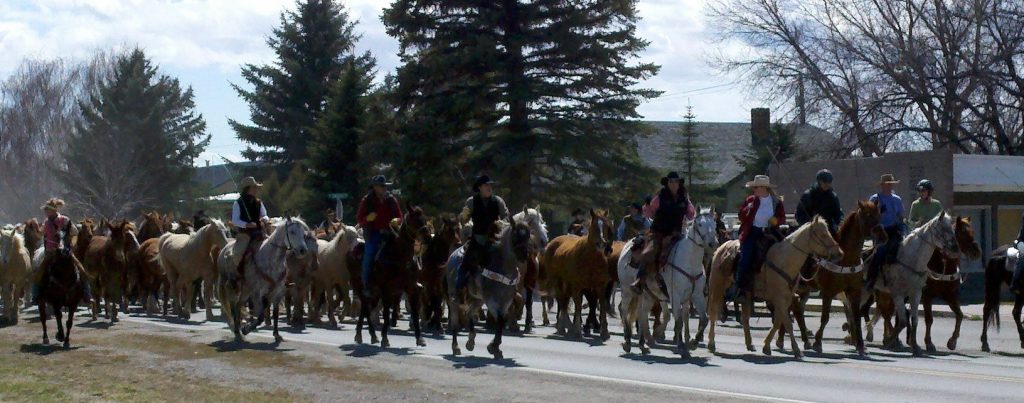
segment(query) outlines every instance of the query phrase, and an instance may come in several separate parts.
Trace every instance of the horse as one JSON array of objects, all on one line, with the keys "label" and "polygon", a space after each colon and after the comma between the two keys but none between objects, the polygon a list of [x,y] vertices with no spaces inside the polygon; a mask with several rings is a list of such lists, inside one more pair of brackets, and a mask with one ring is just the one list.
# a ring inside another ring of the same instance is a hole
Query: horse
[{"label": "horse", "polygon": [[356,344],[362,344],[362,329],[364,321],[368,322],[371,344],[378,343],[370,313],[379,305],[383,306],[381,347],[386,348],[390,346],[387,333],[392,324],[391,315],[392,310],[397,311],[403,294],[407,296],[410,305],[411,325],[414,331],[417,346],[426,346],[422,337],[419,318],[420,308],[420,295],[421,287],[417,281],[418,268],[414,259],[416,242],[424,243],[428,235],[427,223],[421,209],[406,202],[407,214],[397,229],[386,233],[377,258],[373,263],[365,289],[361,294],[361,303],[355,338]]},{"label": "horse", "polygon": [[167,297],[174,296],[178,316],[186,320],[191,318],[191,302],[194,298],[194,288],[193,283],[197,280],[203,280],[206,285],[203,290],[206,313],[206,320],[212,320],[213,316],[212,308],[213,288],[217,274],[214,255],[228,244],[229,234],[227,227],[219,220],[214,219],[211,223],[201,228],[191,235],[166,233],[159,238],[158,253],[159,261],[165,272],[171,286]]},{"label": "horse", "polygon": [[[780,242],[770,247],[764,260],[764,265],[768,270],[762,269],[754,274],[754,293],[773,307],[773,326],[765,340],[762,352],[767,355],[771,355],[770,341],[780,329],[789,335],[794,355],[797,359],[802,358],[802,353],[797,345],[793,331],[789,313],[801,268],[808,257],[812,255],[826,257],[832,260],[842,257],[842,251],[829,232],[827,222],[817,215],[812,221],[796,230]],[[715,332],[717,319],[724,300],[726,290],[732,284],[735,261],[738,257],[740,244],[738,240],[732,240],[719,247],[714,254],[710,275],[710,300],[709,314],[711,321],[707,346],[710,352],[715,353]],[[744,329],[745,343],[748,351],[754,351],[750,333],[749,321],[753,308],[753,299],[742,304],[741,321]]]},{"label": "horse", "polygon": [[17,233],[16,229],[12,228],[8,230],[0,230],[0,293],[5,311],[4,316],[8,324],[17,324],[19,315],[19,302],[24,296],[26,287],[29,281],[32,267],[28,250],[25,246],[23,236]]},{"label": "horse", "polygon": [[[315,255],[316,251],[311,251],[306,238],[309,233],[309,228],[299,217],[289,217],[282,220],[259,246],[255,253],[244,263],[241,278],[238,274],[238,260],[232,253],[233,240],[221,250],[217,260],[218,276],[218,289],[223,311],[237,343],[243,341],[243,337],[253,331],[267,319],[268,307],[273,311],[270,315],[275,342],[280,343],[284,339],[280,336],[278,325],[279,307],[285,293],[285,286],[289,256],[303,260],[311,252]],[[252,311],[246,325],[242,325],[242,308],[247,303],[251,304]]]},{"label": "horse", "polygon": [[336,232],[331,241],[318,241],[317,257],[319,268],[312,274],[310,301],[310,316],[312,323],[319,324],[321,319],[321,312],[325,300],[328,306],[327,313],[331,328],[336,328],[343,315],[339,313],[336,320],[335,315],[338,305],[338,301],[349,301],[349,292],[352,287],[349,266],[358,262],[350,261],[350,255],[360,240],[359,235],[355,227],[342,225]]},{"label": "horse", "polygon": [[286,322],[295,329],[301,330],[305,328],[304,313],[304,304],[308,298],[313,275],[318,271],[318,243],[314,231],[308,231],[304,237],[308,253],[300,257],[295,250],[288,254],[286,261],[287,267],[287,277],[286,281],[287,287],[285,300]]},{"label": "horse", "polygon": [[550,241],[539,259],[539,280],[543,288],[554,294],[558,304],[558,317],[556,325],[556,334],[566,335],[569,324],[568,305],[570,299],[574,301],[575,311],[572,328],[567,335],[582,339],[582,305],[583,293],[588,291],[596,293],[600,304],[601,339],[608,340],[607,313],[609,307],[604,296],[606,285],[610,280],[607,268],[607,260],[612,251],[612,223],[608,220],[606,211],[591,209],[590,214],[589,230],[585,236],[563,235]]},{"label": "horse", "polygon": [[[57,341],[62,342],[64,350],[70,348],[70,335],[73,324],[73,319],[79,303],[84,298],[83,283],[89,279],[81,278],[75,266],[75,260],[70,250],[62,248],[53,252],[55,254],[48,267],[38,269],[45,270],[39,292],[39,305],[40,320],[43,330],[43,345],[49,345],[49,339],[47,330],[48,312],[47,306],[51,307],[56,320],[58,331],[56,337]],[[58,230],[59,245],[65,245],[70,232],[70,223],[66,227]],[[62,308],[66,308],[68,315],[65,329],[62,319]]]},{"label": "horse", "polygon": [[[847,215],[839,227],[835,238],[843,252],[843,259],[837,262],[827,261],[819,261],[815,263],[815,272],[809,285],[814,286],[819,290],[822,301],[820,325],[815,335],[814,344],[809,347],[818,353],[822,352],[823,334],[829,320],[832,300],[841,293],[845,295],[846,301],[860,301],[862,297],[865,265],[861,259],[861,252],[865,240],[872,236],[876,244],[886,241],[886,234],[880,223],[880,209],[872,202],[858,201],[857,209]],[[855,304],[845,303],[848,324],[855,324],[849,329],[859,356],[866,355],[863,333],[860,324],[861,315]],[[795,300],[795,304],[804,305],[809,289],[800,298]],[[802,323],[803,306],[794,312],[799,312],[798,323]],[[805,349],[808,348],[805,338]]]},{"label": "horse", "polygon": [[443,331],[442,324],[443,304],[447,289],[445,280],[447,263],[452,252],[461,244],[460,227],[457,220],[446,217],[441,219],[441,225],[437,232],[427,242],[421,258],[422,268],[419,274],[419,281],[423,286],[423,314],[421,319],[426,330],[438,335]]},{"label": "horse", "polygon": [[[985,275],[985,298],[983,310],[983,330],[981,335],[982,351],[991,352],[988,341],[987,332],[990,325],[995,325],[998,332],[1000,325],[999,310],[1001,302],[1002,284],[1011,285],[1013,275],[1018,259],[1024,259],[1021,251],[1024,246],[1024,242],[1020,242],[1014,245],[1005,245],[993,251],[993,255],[986,264]],[[1024,326],[1021,319],[1021,314],[1024,307],[1024,292],[1013,293],[1014,303],[1011,313],[1017,329],[1021,348],[1024,349]]]},{"label": "horse", "polygon": [[494,225],[495,238],[485,247],[492,248],[492,254],[487,266],[483,267],[468,280],[466,288],[459,292],[455,292],[459,269],[463,260],[465,246],[456,249],[448,259],[447,284],[450,291],[448,299],[449,313],[449,329],[452,334],[452,355],[460,355],[461,351],[458,344],[458,330],[463,324],[461,318],[466,317],[469,334],[466,347],[471,352],[474,348],[476,334],[474,316],[481,306],[486,306],[488,314],[495,319],[495,336],[486,349],[496,359],[504,359],[500,346],[509,311],[524,273],[521,269],[530,257],[531,239],[531,229],[523,222],[514,222],[497,221]]},{"label": "horse", "polygon": [[163,228],[161,216],[158,212],[153,211],[149,213],[144,213],[142,222],[138,226],[139,230],[137,236],[139,242],[142,243],[150,239],[159,238],[165,232]]},{"label": "horse", "polygon": [[513,215],[513,221],[524,223],[531,231],[531,244],[530,255],[525,263],[525,267],[520,267],[524,279],[520,283],[520,294],[524,295],[523,300],[525,307],[521,310],[525,311],[524,332],[530,333],[534,325],[532,308],[535,294],[539,294],[537,277],[538,279],[539,256],[550,240],[546,223],[540,211],[540,205],[533,208],[525,206],[523,211]]},{"label": "horse", "polygon": [[[908,234],[902,242],[894,263],[887,263],[881,267],[880,280],[875,284],[876,300],[891,300],[896,312],[896,325],[891,334],[887,335],[883,343],[886,347],[896,345],[899,333],[908,326],[908,341],[911,346],[914,356],[921,356],[922,352],[916,340],[918,325],[918,311],[924,287],[928,277],[928,263],[936,251],[953,256],[959,255],[960,250],[952,221],[947,213],[943,211],[927,223]],[[904,304],[905,299],[909,299],[910,307],[910,318]],[[884,298],[886,293],[892,298]]]},{"label": "horse", "polygon": [[93,236],[84,254],[83,265],[93,278],[93,288],[96,292],[93,302],[92,311],[93,320],[97,319],[101,306],[98,299],[102,298],[106,313],[105,317],[113,323],[118,321],[118,313],[117,304],[120,304],[127,315],[127,303],[125,299],[125,293],[128,273],[140,246],[134,233],[134,225],[126,220],[116,224],[107,222],[106,227],[110,234],[109,236]]}]

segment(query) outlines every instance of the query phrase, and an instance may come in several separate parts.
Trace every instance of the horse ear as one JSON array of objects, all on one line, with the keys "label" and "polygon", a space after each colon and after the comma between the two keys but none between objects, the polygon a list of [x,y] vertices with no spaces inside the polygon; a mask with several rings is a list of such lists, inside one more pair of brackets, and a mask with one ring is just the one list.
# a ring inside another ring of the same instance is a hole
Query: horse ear
[{"label": "horse ear", "polygon": [[[965,223],[970,224],[971,222],[971,217],[967,216],[968,217],[962,217],[962,219]],[[959,216],[958,219],[960,218]]]},{"label": "horse ear", "polygon": [[528,215],[528,211],[529,209],[527,204],[524,204],[523,208],[522,212],[523,211],[524,216],[526,216]]},{"label": "horse ear", "polygon": [[597,215],[595,209],[591,208],[590,211],[591,218],[592,217],[596,217]]},{"label": "horse ear", "polygon": [[539,213],[541,208],[539,203],[535,206],[535,210]]}]

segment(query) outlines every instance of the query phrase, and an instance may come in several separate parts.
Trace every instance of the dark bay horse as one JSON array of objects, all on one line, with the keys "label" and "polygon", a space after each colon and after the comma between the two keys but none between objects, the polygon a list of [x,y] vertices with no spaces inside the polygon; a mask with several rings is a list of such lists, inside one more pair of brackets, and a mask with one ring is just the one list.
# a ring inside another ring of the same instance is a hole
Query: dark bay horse
[{"label": "dark bay horse", "polygon": [[[1000,318],[999,311],[1003,284],[1010,285],[1017,260],[1024,257],[1019,255],[1024,253],[1014,247],[1011,252],[1011,245],[1005,245],[993,251],[993,257],[988,261],[985,271],[985,301],[983,309],[983,330],[981,335],[982,351],[989,352],[990,348],[988,343],[987,332],[990,325],[995,325],[998,332],[1000,325]],[[1024,349],[1024,324],[1022,324],[1021,315],[1024,308],[1024,293],[1014,293],[1014,305],[1012,309],[1012,314],[1019,336],[1021,348]]]},{"label": "dark bay horse", "polygon": [[[49,339],[47,331],[48,311],[47,306],[52,307],[58,329],[56,337],[58,341],[62,342],[65,349],[70,348],[70,336],[74,315],[83,296],[83,282],[90,280],[80,277],[79,272],[75,267],[74,259],[70,248],[68,236],[70,232],[70,222],[68,226],[58,231],[60,242],[64,247],[57,251],[48,268],[39,268],[46,271],[43,275],[44,280],[39,289],[39,304],[40,320],[43,330],[43,345],[49,344]],[[68,315],[66,329],[62,321],[62,311],[66,307]]]},{"label": "dark bay horse", "polygon": [[424,307],[422,321],[427,330],[439,336],[443,331],[442,324],[443,304],[447,289],[445,281],[446,266],[450,255],[461,243],[460,236],[460,226],[457,221],[448,217],[443,217],[439,228],[426,244],[422,257],[422,268],[419,274],[419,281],[423,288],[423,303]]},{"label": "dark bay horse", "polygon": [[362,344],[362,328],[365,320],[368,325],[372,343],[377,343],[377,337],[370,315],[381,303],[383,307],[381,347],[389,348],[388,331],[391,326],[391,312],[400,309],[400,302],[403,294],[407,296],[409,301],[412,325],[418,347],[426,345],[422,337],[419,318],[421,297],[421,287],[418,283],[418,268],[414,259],[416,241],[422,242],[426,240],[428,228],[422,209],[406,203],[407,213],[397,229],[386,233],[377,259],[373,264],[366,287],[370,294],[361,293],[361,311],[357,324],[355,343]]},{"label": "dark bay horse", "polygon": [[134,225],[123,219],[119,224],[106,223],[106,228],[110,231],[110,236],[94,236],[89,244],[84,256],[83,264],[94,280],[94,290],[96,290],[96,297],[93,302],[93,320],[97,318],[100,308],[99,298],[102,298],[106,312],[106,318],[113,322],[118,322],[118,316],[117,304],[121,304],[127,314],[127,305],[124,299],[128,273],[130,265],[137,254],[140,247],[134,233]]}]

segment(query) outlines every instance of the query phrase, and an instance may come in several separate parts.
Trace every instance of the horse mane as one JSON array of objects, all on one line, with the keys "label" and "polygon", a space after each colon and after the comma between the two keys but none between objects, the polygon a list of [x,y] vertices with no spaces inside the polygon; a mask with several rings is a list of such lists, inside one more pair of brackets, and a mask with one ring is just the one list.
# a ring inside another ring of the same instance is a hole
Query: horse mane
[{"label": "horse mane", "polygon": [[836,233],[836,237],[842,239],[847,239],[853,234],[851,234],[859,225],[859,220],[858,220],[860,213],[860,205],[858,208],[849,213],[842,221]]}]

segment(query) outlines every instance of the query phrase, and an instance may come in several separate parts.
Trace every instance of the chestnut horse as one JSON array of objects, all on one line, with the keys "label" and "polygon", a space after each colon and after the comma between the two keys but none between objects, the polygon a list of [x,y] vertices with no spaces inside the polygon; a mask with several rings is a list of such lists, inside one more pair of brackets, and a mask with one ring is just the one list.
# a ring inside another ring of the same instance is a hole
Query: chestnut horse
[{"label": "chestnut horse", "polygon": [[460,233],[460,227],[457,220],[446,217],[441,219],[440,229],[427,242],[422,257],[422,268],[419,274],[419,281],[423,286],[423,313],[422,322],[427,331],[431,331],[436,336],[443,332],[442,324],[443,304],[447,289],[445,281],[446,267],[450,254],[461,244]]},{"label": "chestnut horse", "polygon": [[[591,209],[588,229],[586,236],[564,235],[551,240],[539,260],[539,278],[542,288],[553,294],[558,304],[558,318],[556,322],[556,334],[582,338],[582,318],[583,298],[585,291],[594,293],[600,304],[601,339],[608,340],[607,313],[610,308],[605,297],[606,287],[610,279],[607,261],[612,252],[613,225],[607,217],[607,211]],[[571,298],[575,307],[574,319],[569,330],[568,304]]]},{"label": "chestnut horse", "polygon": [[93,278],[93,289],[96,297],[93,302],[93,320],[97,319],[101,307],[98,299],[102,298],[106,313],[105,317],[113,323],[118,321],[118,313],[117,304],[120,304],[127,315],[127,304],[125,298],[125,293],[128,273],[130,266],[140,247],[134,233],[134,225],[126,220],[116,224],[107,223],[106,228],[110,231],[110,236],[93,236],[84,255],[83,265]]},{"label": "chestnut horse", "polygon": [[[784,330],[790,337],[794,356],[799,359],[802,354],[796,342],[788,309],[792,304],[801,268],[809,256],[827,257],[831,260],[843,257],[842,251],[829,232],[826,222],[817,215],[812,221],[796,230],[780,242],[770,247],[764,260],[764,268],[756,272],[754,280],[754,295],[763,299],[773,308],[773,326],[764,342],[762,352],[767,355],[771,354],[770,343],[778,330]],[[710,297],[709,306],[710,326],[708,338],[708,350],[715,354],[715,330],[719,312],[723,305],[726,291],[733,282],[733,275],[740,245],[737,239],[724,244],[715,251],[709,276],[710,286]],[[743,326],[746,346],[749,351],[754,351],[750,333],[749,321],[753,308],[752,300],[742,304],[741,322]]]},{"label": "chestnut horse", "polygon": [[[939,251],[935,251],[928,263],[928,277],[922,292],[922,302],[924,309],[926,329],[925,336],[926,351],[931,352],[937,351],[931,339],[931,326],[933,322],[932,307],[932,300],[936,297],[941,298],[948,303],[955,316],[955,326],[953,334],[947,342],[947,349],[955,350],[960,331],[963,315],[960,306],[960,286],[963,280],[959,271],[960,256],[946,256]],[[957,243],[962,253],[971,259],[978,259],[982,253],[974,238],[974,234],[969,218],[957,217],[954,223],[954,231]],[[894,328],[891,321],[895,312],[892,300],[884,291],[877,291],[876,298],[879,313],[885,319],[886,338],[890,338],[892,332]]]},{"label": "chestnut horse", "polygon": [[415,336],[417,346],[426,346],[422,337],[419,318],[422,287],[418,284],[417,277],[418,268],[414,258],[416,242],[425,243],[428,229],[422,210],[407,203],[407,213],[397,230],[393,232],[386,232],[380,252],[372,267],[366,292],[361,293],[361,312],[358,320],[355,341],[358,345],[362,343],[362,329],[364,320],[368,322],[371,344],[378,341],[370,315],[378,305],[383,305],[383,323],[380,344],[382,348],[389,348],[388,331],[392,324],[391,317],[392,310],[397,312],[403,294],[407,296],[410,305],[411,321]]}]

